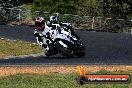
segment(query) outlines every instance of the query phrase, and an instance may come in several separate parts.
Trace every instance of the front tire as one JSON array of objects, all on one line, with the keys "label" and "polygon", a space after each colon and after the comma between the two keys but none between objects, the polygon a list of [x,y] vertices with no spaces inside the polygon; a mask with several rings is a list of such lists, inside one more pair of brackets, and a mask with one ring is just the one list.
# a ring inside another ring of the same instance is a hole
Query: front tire
[{"label": "front tire", "polygon": [[[62,55],[68,57],[74,57],[73,52],[73,51],[68,48],[70,47],[67,47],[67,48],[60,44],[58,40],[55,44],[55,47],[58,52]],[[64,43],[63,40],[62,42]]]}]

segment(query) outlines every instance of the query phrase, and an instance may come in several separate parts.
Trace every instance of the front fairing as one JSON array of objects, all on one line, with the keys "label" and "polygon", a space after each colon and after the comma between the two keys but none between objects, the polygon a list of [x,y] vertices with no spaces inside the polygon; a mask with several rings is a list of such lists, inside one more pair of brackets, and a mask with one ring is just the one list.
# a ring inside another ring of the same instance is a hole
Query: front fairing
[{"label": "front fairing", "polygon": [[57,36],[56,34],[56,39],[61,39],[65,40],[74,44],[74,39],[76,41],[78,39],[74,38],[72,37],[74,36],[72,36],[70,31],[65,31],[62,27],[61,32],[58,32]]}]

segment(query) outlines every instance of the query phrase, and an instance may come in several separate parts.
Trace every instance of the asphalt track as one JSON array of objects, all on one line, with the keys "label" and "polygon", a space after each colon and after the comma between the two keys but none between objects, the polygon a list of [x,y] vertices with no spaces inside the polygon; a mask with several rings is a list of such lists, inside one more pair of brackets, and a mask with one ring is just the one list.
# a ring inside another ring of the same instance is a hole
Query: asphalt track
[{"label": "asphalt track", "polygon": [[[0,65],[46,65],[79,65],[77,64],[86,65],[132,65],[132,36],[131,34],[119,33],[98,32],[91,32],[82,30],[80,30],[75,31],[79,34],[86,49],[86,51],[85,49],[86,54],[84,58],[67,58],[63,57],[60,55],[53,56],[51,57],[47,57],[43,55],[38,56],[36,57],[32,56],[26,57],[14,57],[7,59],[0,59]],[[15,27],[4,25],[0,25],[0,38],[5,38],[18,40],[22,40],[32,42],[36,42],[36,41],[33,35],[33,27],[17,26],[13,26]]]}]

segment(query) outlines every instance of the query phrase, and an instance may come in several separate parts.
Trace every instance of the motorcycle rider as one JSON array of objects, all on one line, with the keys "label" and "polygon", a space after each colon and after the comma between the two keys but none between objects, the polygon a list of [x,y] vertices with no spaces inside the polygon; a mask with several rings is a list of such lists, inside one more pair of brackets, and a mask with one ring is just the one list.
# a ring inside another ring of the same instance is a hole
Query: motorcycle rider
[{"label": "motorcycle rider", "polygon": [[52,29],[56,29],[56,26],[53,24],[59,24],[60,26],[64,26],[68,29],[70,29],[72,35],[75,36],[79,41],[80,39],[76,33],[74,31],[71,25],[66,23],[62,23],[56,16],[51,16],[49,21],[47,22],[44,21],[46,20],[42,17],[37,17],[35,20],[35,27],[34,36],[36,37],[37,41],[38,44],[43,47],[46,48],[45,53],[46,56],[50,56],[56,54],[56,52],[52,49],[51,44],[46,43],[48,42],[44,43],[42,37],[46,39],[44,40],[48,39],[45,37],[47,36],[45,33],[45,35],[41,32],[43,32],[45,28],[45,24],[49,27],[54,28]]},{"label": "motorcycle rider", "polygon": [[[43,47],[46,48],[45,53],[46,56],[49,56],[55,54],[55,52],[52,52],[54,51],[50,48],[50,44],[46,43],[43,42],[43,39],[44,37],[46,41],[46,34],[45,36],[42,32],[44,31],[45,27],[45,23],[46,23],[44,18],[42,17],[37,17],[35,20],[35,27],[34,36],[36,37],[37,41],[38,44]],[[42,37],[43,37],[43,38],[42,39]]]},{"label": "motorcycle rider", "polygon": [[52,24],[60,24],[58,25],[66,27],[67,30],[70,29],[72,35],[74,36],[79,40],[80,40],[79,36],[76,34],[70,23],[65,23],[61,22],[58,18],[58,16],[50,16],[50,19],[48,25],[47,23],[48,26],[56,29],[55,27],[57,27]]}]

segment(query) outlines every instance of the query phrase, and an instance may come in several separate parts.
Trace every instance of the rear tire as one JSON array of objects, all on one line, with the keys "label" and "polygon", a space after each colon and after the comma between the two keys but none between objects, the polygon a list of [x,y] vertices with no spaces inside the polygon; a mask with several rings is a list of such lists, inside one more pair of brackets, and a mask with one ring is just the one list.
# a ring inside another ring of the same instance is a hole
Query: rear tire
[{"label": "rear tire", "polygon": [[76,56],[80,57],[84,57],[85,55],[85,48],[81,45],[80,44],[77,48],[76,52]]}]

